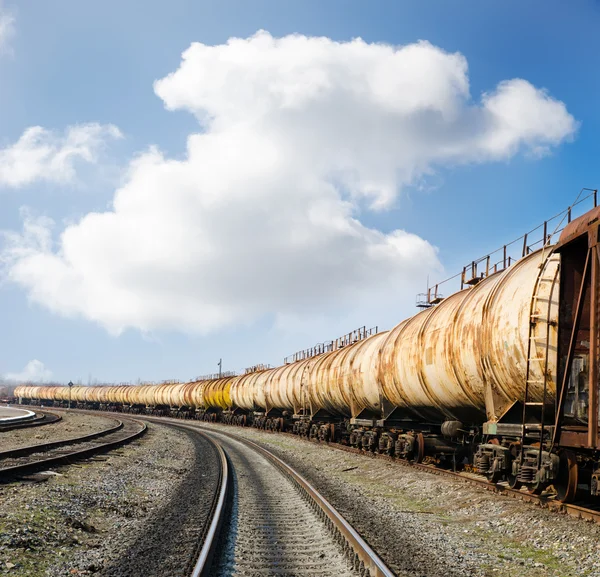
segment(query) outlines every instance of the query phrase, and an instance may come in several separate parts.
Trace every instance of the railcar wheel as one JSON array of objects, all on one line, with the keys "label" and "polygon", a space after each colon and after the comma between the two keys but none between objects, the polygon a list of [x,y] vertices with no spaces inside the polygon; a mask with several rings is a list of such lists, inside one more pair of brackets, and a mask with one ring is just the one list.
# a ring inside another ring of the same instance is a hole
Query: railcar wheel
[{"label": "railcar wheel", "polygon": [[530,493],[535,495],[539,495],[547,488],[547,484],[538,482],[536,483],[530,484],[527,488]]},{"label": "railcar wheel", "polygon": [[494,471],[492,472],[487,474],[486,476],[489,482],[493,484],[496,484],[501,481],[503,476],[502,471]]},{"label": "railcar wheel", "polygon": [[[511,443],[509,446],[510,454],[512,458],[509,469],[512,471],[512,462],[520,457],[520,452],[521,448],[520,443]],[[507,480],[510,488],[517,490],[522,487],[522,483],[517,480],[517,475],[513,475],[512,472],[507,475]]]},{"label": "railcar wheel", "polygon": [[570,502],[574,500],[576,495],[579,477],[578,463],[574,453],[568,450],[559,450],[559,457],[560,459],[558,477],[554,485],[557,495],[557,500],[564,503]]},{"label": "railcar wheel", "polygon": [[508,479],[509,488],[517,490],[521,488],[522,484],[518,479],[516,475],[509,474],[507,479]]},{"label": "railcar wheel", "polygon": [[425,444],[424,437],[422,433],[418,433],[416,436],[413,457],[412,461],[416,463],[420,463],[423,461],[425,454]]}]

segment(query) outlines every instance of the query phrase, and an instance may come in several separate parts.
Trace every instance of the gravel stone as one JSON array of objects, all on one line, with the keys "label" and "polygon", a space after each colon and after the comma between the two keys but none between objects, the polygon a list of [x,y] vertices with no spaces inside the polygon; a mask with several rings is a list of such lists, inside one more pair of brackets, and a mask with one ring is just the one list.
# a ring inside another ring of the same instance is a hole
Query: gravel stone
[{"label": "gravel stone", "polygon": [[233,467],[234,485],[233,503],[225,533],[226,537],[221,549],[219,562],[213,571],[216,577],[226,577],[248,575],[258,576],[331,577],[350,577],[356,574],[326,526],[293,485],[271,462],[251,448],[240,442],[218,434],[212,433],[228,454]]},{"label": "gravel stone", "polygon": [[487,491],[467,483],[425,472],[385,460],[352,453],[287,435],[229,426],[205,424],[206,429],[226,431],[255,441],[272,451],[300,472],[336,507],[397,574],[409,577],[488,577],[495,576],[546,577],[600,577],[600,526],[555,513],[541,507]]},{"label": "gravel stone", "polygon": [[203,535],[203,531],[210,521],[210,508],[219,478],[219,459],[216,451],[209,441],[192,431],[184,431],[193,444],[194,452],[191,458],[192,466],[160,511],[140,530],[136,540],[122,557],[101,572],[104,577],[157,577],[187,575],[192,571]]},{"label": "gravel stone", "polygon": [[[28,577],[48,576],[101,575],[119,565],[143,533],[163,515],[172,497],[182,486],[196,462],[195,445],[186,433],[153,423],[144,437],[106,455],[55,470],[55,474],[45,477],[45,482],[20,482],[0,486],[0,574]],[[87,422],[96,421],[96,416],[80,415]],[[166,575],[180,573],[155,573]]]},{"label": "gravel stone", "polygon": [[0,450],[4,451],[19,448],[30,445],[47,443],[52,441],[65,440],[101,431],[115,425],[115,419],[107,416],[83,414],[56,410],[62,416],[62,420],[51,424],[41,426],[9,431],[0,431]]}]

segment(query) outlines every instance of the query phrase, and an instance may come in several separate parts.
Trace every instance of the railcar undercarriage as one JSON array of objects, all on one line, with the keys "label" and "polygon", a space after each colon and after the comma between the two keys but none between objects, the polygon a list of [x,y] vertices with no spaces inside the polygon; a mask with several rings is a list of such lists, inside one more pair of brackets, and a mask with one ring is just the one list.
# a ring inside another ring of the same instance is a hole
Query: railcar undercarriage
[{"label": "railcar undercarriage", "polygon": [[[349,418],[325,419],[321,413],[316,420],[307,415],[292,415],[286,411],[279,416],[268,415],[260,411],[210,411],[196,410],[192,407],[146,407],[138,405],[78,403],[73,408],[102,410],[128,413],[167,416],[255,428],[273,432],[288,432],[317,442],[342,444],[367,453],[384,455],[397,459],[418,463],[426,463],[455,471],[468,470],[486,477],[492,483],[505,482],[512,488],[524,487],[535,495],[553,489],[559,501],[572,502],[579,491],[594,497],[600,495],[600,454],[596,452],[579,452],[564,448],[549,451],[553,428],[547,428],[542,451],[539,442],[522,447],[519,436],[510,435],[482,437],[477,427],[466,427],[458,421],[446,421],[439,426],[423,425],[412,429],[390,428],[353,424]],[[69,403],[56,400],[51,406],[67,408]],[[38,399],[20,399],[23,404],[40,403]],[[515,426],[509,425],[504,428],[512,432]],[[496,429],[503,430],[501,423]]]}]

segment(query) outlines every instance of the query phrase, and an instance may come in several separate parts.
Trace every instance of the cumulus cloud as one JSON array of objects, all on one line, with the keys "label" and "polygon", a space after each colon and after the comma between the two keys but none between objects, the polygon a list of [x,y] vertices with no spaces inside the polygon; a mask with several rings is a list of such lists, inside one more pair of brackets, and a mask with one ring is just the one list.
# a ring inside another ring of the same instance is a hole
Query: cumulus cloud
[{"label": "cumulus cloud", "polygon": [[45,367],[44,363],[36,359],[32,359],[27,364],[21,372],[13,373],[7,373],[4,377],[8,380],[18,382],[41,382],[49,380],[53,373]]},{"label": "cumulus cloud", "polygon": [[66,183],[74,180],[76,163],[82,161],[90,163],[96,162],[100,151],[107,140],[122,137],[118,128],[112,125],[102,125],[94,123],[69,126],[62,136],[39,126],[27,128],[18,141],[4,148],[0,148],[0,186],[17,187],[28,185],[36,181],[45,181],[59,183]]},{"label": "cumulus cloud", "polygon": [[563,103],[522,79],[506,80],[476,101],[470,97],[467,61],[460,53],[450,54],[426,42],[399,47],[294,35],[276,39],[261,31],[248,39],[232,39],[219,47],[194,43],[184,54],[179,69],[155,83],[155,91],[169,110],[184,109],[197,116],[201,129],[188,137],[186,158],[174,161],[154,147],[132,161],[123,186],[116,191],[111,211],[90,214],[63,230],[54,246],[51,222],[26,216],[23,233],[9,235],[3,258],[7,277],[27,290],[32,300],[62,315],[87,317],[116,334],[129,327],[147,331],[166,329],[205,332],[271,315],[290,318],[330,310],[360,310],[369,303],[413,290],[438,263],[436,249],[420,237],[400,229],[387,233],[365,226],[360,217],[366,210],[383,210],[394,204],[402,190],[439,167],[504,160],[520,152],[545,153],[574,134],[578,125]]}]

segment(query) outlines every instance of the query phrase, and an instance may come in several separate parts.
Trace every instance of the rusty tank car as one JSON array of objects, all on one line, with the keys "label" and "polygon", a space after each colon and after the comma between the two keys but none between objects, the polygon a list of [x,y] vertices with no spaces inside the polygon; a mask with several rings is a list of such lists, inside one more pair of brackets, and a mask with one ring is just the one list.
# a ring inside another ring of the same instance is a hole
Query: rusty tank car
[{"label": "rusty tank car", "polygon": [[[126,410],[139,406],[150,412],[160,407],[190,417],[292,432],[320,440],[338,442],[415,461],[429,460],[441,466],[458,468],[466,464],[493,481],[505,479],[514,487],[524,485],[534,492],[554,485],[559,500],[570,501],[583,486],[593,495],[600,493],[600,434],[598,424],[598,310],[600,209],[593,191],[594,209],[567,224],[554,246],[549,243],[545,222],[541,248],[532,251],[524,237],[522,258],[513,264],[509,260],[499,267],[486,267],[486,273],[466,278],[461,290],[447,297],[430,299],[425,309],[386,332],[360,330],[296,355],[279,368],[257,367],[243,375],[202,378],[186,383],[105,387],[74,387],[71,394],[79,405]],[[25,384],[14,392],[20,398],[66,403],[67,387],[37,387]]]}]

